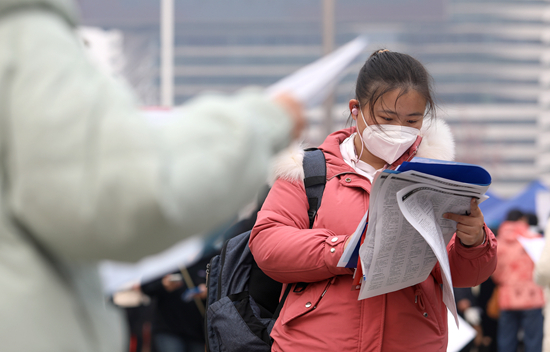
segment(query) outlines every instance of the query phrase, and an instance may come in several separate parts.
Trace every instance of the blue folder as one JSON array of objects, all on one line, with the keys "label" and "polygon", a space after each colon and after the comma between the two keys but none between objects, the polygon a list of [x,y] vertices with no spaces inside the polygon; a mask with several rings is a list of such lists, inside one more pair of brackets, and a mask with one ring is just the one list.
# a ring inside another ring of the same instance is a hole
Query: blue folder
[{"label": "blue folder", "polygon": [[482,167],[477,165],[464,163],[446,161],[416,157],[409,162],[404,162],[395,170],[398,172],[411,171],[411,170],[460,182],[474,184],[483,186],[490,185],[492,180],[490,174]]}]

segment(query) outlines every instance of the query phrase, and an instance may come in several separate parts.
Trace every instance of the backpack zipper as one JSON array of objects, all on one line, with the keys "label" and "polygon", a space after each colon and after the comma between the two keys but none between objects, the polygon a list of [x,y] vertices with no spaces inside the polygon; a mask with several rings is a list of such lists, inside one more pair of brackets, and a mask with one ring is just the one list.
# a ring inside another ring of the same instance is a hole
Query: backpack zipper
[{"label": "backpack zipper", "polygon": [[206,280],[205,284],[208,289],[209,283],[210,267],[211,266],[210,261],[208,264],[207,262],[206,269],[206,277],[205,281]]},{"label": "backpack zipper", "polygon": [[224,245],[222,248],[220,255],[220,264],[218,278],[217,300],[218,302],[221,298],[222,292],[221,288],[223,268],[225,261],[225,257],[227,248],[228,240]]},{"label": "backpack zipper", "polygon": [[208,328],[207,323],[208,319],[207,314],[208,314],[209,302],[208,292],[209,286],[210,273],[211,261],[206,265],[206,280],[205,284],[207,289],[207,296],[205,309],[204,320],[205,343],[205,350],[206,352],[210,352],[209,343],[208,332]]}]

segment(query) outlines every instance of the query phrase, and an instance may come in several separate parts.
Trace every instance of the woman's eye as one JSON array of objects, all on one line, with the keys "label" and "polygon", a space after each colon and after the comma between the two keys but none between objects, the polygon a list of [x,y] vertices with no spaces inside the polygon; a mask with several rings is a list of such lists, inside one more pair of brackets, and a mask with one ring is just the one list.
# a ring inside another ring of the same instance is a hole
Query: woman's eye
[{"label": "woman's eye", "polygon": [[407,123],[411,124],[415,124],[419,121],[417,120],[408,120]]},{"label": "woman's eye", "polygon": [[394,120],[391,118],[385,117],[381,117],[381,119],[385,120],[383,121],[389,121],[387,122]]}]

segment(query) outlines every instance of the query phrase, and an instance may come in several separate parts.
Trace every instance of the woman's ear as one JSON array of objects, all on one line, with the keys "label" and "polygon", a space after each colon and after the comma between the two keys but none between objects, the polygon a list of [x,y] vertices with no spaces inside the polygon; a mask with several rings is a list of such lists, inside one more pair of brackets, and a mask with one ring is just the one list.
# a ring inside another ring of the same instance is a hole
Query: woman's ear
[{"label": "woman's ear", "polygon": [[359,102],[355,99],[351,99],[349,102],[349,108],[351,115],[351,117],[355,120],[357,120],[357,117],[359,113]]}]

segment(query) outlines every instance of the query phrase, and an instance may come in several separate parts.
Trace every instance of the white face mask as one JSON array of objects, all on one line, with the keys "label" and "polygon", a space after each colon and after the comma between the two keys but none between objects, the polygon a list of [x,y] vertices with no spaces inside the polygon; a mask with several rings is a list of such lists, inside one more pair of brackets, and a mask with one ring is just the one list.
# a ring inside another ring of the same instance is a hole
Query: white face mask
[{"label": "white face mask", "polygon": [[390,164],[394,162],[406,151],[411,147],[416,140],[420,131],[415,128],[398,125],[368,125],[365,120],[362,112],[360,109],[362,118],[366,125],[366,127],[362,133],[362,142],[369,152]]}]

